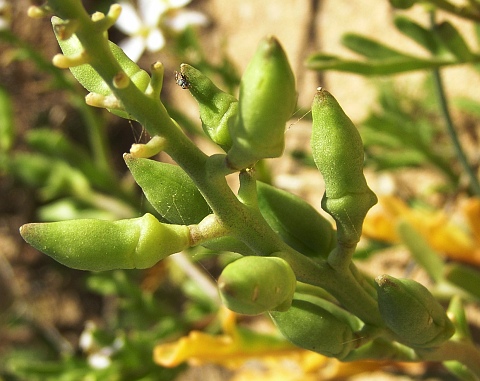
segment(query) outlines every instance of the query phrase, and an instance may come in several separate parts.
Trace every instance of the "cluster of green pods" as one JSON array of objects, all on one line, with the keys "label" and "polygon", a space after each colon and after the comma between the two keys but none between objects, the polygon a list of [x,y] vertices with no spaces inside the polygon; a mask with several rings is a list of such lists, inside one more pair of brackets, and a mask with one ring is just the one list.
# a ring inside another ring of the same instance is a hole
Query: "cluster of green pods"
[{"label": "cluster of green pods", "polygon": [[[124,161],[152,207],[152,213],[142,217],[116,221],[80,220],[24,225],[20,232],[28,243],[69,267],[93,271],[150,267],[167,256],[195,245],[201,245],[214,250],[231,251],[244,255],[223,269],[218,281],[219,294],[225,305],[237,313],[253,315],[268,312],[276,325],[286,338],[300,347],[342,360],[357,349],[364,323],[337,303],[299,291],[293,264],[284,259],[289,256],[279,251],[258,256],[248,244],[248,237],[242,240],[221,226],[203,231],[200,227],[216,223],[213,209],[195,183],[181,167],[140,157],[141,148],[136,154],[125,154]],[[265,183],[255,181],[255,204],[262,219],[281,239],[292,252],[309,258],[309,265],[325,264],[338,247],[347,247],[354,251],[361,236],[363,221],[367,212],[378,200],[368,186],[363,171],[364,153],[361,138],[356,128],[329,91],[318,88],[312,104],[313,122],[311,144],[313,158],[325,181],[325,191],[321,207],[334,218],[337,230],[309,204],[300,198]],[[192,66],[182,64],[178,83],[188,89],[198,103],[200,117],[205,134],[225,151],[225,162],[230,171],[245,171],[253,167],[257,161],[282,155],[285,143],[285,125],[293,113],[297,98],[294,76],[284,50],[274,37],[267,37],[261,41],[241,80],[238,99],[220,89],[206,76]],[[383,276],[376,279],[376,300],[383,324],[381,328],[399,342],[415,348],[432,348],[440,345],[452,336],[455,329],[442,308],[426,288],[415,282]],[[104,107],[125,118],[129,118],[120,101],[113,98],[112,87],[128,87],[130,80],[141,92],[158,97],[162,86],[163,68],[160,64],[152,66],[152,78],[128,59],[116,45],[110,44],[111,53],[120,64],[123,75],[116,77],[109,86],[84,59],[82,44],[73,33],[64,33],[70,24],[54,18],[54,28],[65,57],[61,60]],[[158,136],[154,144],[142,151],[154,153],[166,143]],[[402,6],[408,6],[408,1],[395,1]],[[348,268],[351,258],[346,258]]]}]

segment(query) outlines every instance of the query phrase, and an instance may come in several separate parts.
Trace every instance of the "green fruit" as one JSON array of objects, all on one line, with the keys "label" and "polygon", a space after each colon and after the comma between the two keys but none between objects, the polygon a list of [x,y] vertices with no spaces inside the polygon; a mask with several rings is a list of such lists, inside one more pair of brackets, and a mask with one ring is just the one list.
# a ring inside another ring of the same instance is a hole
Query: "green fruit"
[{"label": "green fruit", "polygon": [[295,79],[286,55],[276,38],[271,36],[262,40],[254,56],[248,65],[242,77],[240,86],[238,118],[230,133],[233,145],[228,154],[228,160],[231,166],[236,169],[242,169],[250,166],[260,159],[278,157],[283,153],[285,140],[284,136],[286,123],[292,114],[296,103]]},{"label": "green fruit", "polygon": [[226,266],[218,280],[218,285],[222,302],[231,310],[241,314],[254,315],[273,310],[285,310],[289,308],[295,291],[296,281],[295,275],[289,264],[285,260],[276,257],[272,256],[268,257],[259,257],[253,256],[240,258]]},{"label": "green fruit", "polygon": [[291,308],[285,312],[270,312],[273,321],[283,335],[294,344],[302,348],[316,352],[329,357],[334,357],[340,359],[344,358],[351,350],[355,349],[356,343],[354,330],[359,326],[352,316],[346,317],[347,311],[340,311],[340,308],[322,299],[315,297],[306,297],[303,295],[295,294]]},{"label": "green fruit", "polygon": [[214,142],[220,146],[227,152],[230,148],[232,143],[229,130],[233,125],[237,116],[238,110],[238,100],[233,96],[220,90],[209,78],[196,69],[191,66],[186,64],[181,64],[181,74],[188,83],[188,89],[198,103],[199,107],[200,117],[203,129],[210,138]]},{"label": "green fruit", "polygon": [[379,309],[386,326],[396,334],[398,341],[412,347],[425,348],[435,347],[441,344],[450,338],[455,331],[453,324],[448,318],[444,309],[427,289],[422,285],[414,280],[406,279],[399,279],[386,275],[382,275],[375,279],[377,288]]},{"label": "green fruit", "polygon": [[361,236],[363,221],[367,212],[377,201],[375,194],[368,187],[363,172],[364,151],[362,141],[355,126],[345,113],[334,97],[326,90],[318,88],[312,106],[312,115],[313,119],[311,143],[313,157],[316,165],[325,180],[325,192],[322,202],[322,208],[334,218],[337,224],[338,236],[338,241],[346,245],[352,245],[357,243]]},{"label": "green fruit", "polygon": [[115,269],[149,268],[165,257],[190,247],[190,236],[188,226],[162,224],[150,214],[145,214],[143,217],[113,221],[90,219],[72,220],[48,223],[34,223],[23,225],[20,229],[20,233],[26,242],[66,266],[76,269],[94,271],[103,271]]}]

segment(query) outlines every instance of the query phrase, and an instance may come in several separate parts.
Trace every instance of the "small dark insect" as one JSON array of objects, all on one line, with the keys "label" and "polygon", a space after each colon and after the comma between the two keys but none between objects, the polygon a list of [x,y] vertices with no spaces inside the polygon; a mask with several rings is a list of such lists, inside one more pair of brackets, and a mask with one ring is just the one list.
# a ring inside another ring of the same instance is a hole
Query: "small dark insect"
[{"label": "small dark insect", "polygon": [[185,75],[183,73],[175,71],[175,80],[177,84],[178,85],[183,89],[187,89],[191,86]]}]

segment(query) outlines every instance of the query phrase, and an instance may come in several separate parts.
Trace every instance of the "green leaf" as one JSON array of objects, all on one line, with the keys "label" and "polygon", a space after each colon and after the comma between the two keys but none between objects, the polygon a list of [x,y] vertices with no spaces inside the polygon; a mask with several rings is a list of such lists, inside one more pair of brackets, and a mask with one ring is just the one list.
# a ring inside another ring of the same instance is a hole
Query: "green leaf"
[{"label": "green leaf", "polygon": [[449,22],[445,21],[436,27],[435,30],[446,47],[460,62],[469,62],[474,61],[477,56],[471,52],[471,51],[463,37],[457,29]]},{"label": "green leaf", "polygon": [[0,152],[3,153],[9,151],[12,146],[15,136],[13,110],[12,101],[11,103],[10,97],[6,90],[2,87],[0,87]]},{"label": "green leaf", "polygon": [[124,154],[124,159],[135,180],[142,189],[147,199],[163,218],[172,223],[185,225],[198,223],[211,212],[210,208],[201,194],[189,176],[178,166],[148,159],[136,158],[128,154]]},{"label": "green leaf", "polygon": [[306,59],[306,66],[311,69],[320,71],[325,70],[333,70],[352,73],[369,76],[370,75],[390,75],[408,72],[418,70],[432,69],[447,65],[455,64],[456,62],[449,59],[439,58],[426,59],[415,57],[400,57],[383,60],[365,61],[367,62],[344,59],[330,55],[326,55],[322,53],[315,53]]},{"label": "green leaf", "polygon": [[401,240],[408,248],[412,256],[418,264],[424,268],[424,269],[433,280],[438,283],[443,279],[444,264],[438,253],[434,251],[425,239],[406,221],[400,221],[397,226],[397,231]]},{"label": "green leaf", "polygon": [[474,297],[480,300],[480,271],[468,266],[457,263],[453,263],[446,266],[444,273],[445,279],[464,290]]},{"label": "green leaf", "polygon": [[410,58],[412,57],[408,55],[391,48],[377,41],[367,37],[356,34],[351,33],[343,34],[341,41],[344,46],[358,54],[362,55],[373,60],[384,60],[389,59]]},{"label": "green leaf", "polygon": [[405,16],[401,15],[395,17],[394,23],[398,30],[408,37],[410,38],[434,55],[440,54],[444,49],[437,36],[432,31],[427,29]]}]

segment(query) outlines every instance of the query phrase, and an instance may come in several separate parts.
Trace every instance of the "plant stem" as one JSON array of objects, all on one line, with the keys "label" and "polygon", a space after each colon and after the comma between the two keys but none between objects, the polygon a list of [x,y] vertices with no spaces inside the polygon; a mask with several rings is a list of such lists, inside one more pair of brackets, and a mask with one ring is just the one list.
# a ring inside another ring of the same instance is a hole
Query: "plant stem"
[{"label": "plant stem", "polygon": [[[439,104],[440,110],[443,116],[448,133],[453,144],[456,155],[463,169],[469,178],[470,184],[470,190],[472,194],[480,196],[480,184],[477,177],[469,163],[462,147],[452,120],[448,105],[447,99],[443,82],[440,71],[439,69],[433,69],[432,72],[436,96]],[[431,27],[435,28],[435,16],[434,12],[430,12],[430,19]]]},{"label": "plant stem", "polygon": [[360,284],[348,267],[341,271],[333,269],[326,261],[317,263],[291,248],[272,230],[257,208],[243,204],[232,191],[225,180],[226,173],[225,156],[220,154],[208,156],[199,149],[177,126],[171,119],[160,100],[148,96],[130,82],[126,87],[118,88],[113,85],[113,78],[123,70],[110,51],[108,41],[87,14],[79,0],[50,0],[49,5],[62,19],[77,20],[79,26],[75,33],[90,57],[89,63],[108,85],[116,97],[121,101],[129,115],[133,116],[153,136],[158,135],[166,139],[165,152],[190,176],[206,200],[219,221],[231,235],[245,243],[258,255],[267,256],[274,253],[287,261],[295,272],[297,280],[324,288],[340,301],[346,308],[367,323],[376,326],[383,326],[376,301]]},{"label": "plant stem", "polygon": [[437,68],[432,71],[437,98],[447,129],[447,131],[453,144],[457,157],[461,165],[468,177],[470,182],[470,190],[474,195],[480,196],[480,184],[472,168],[469,164],[460,142],[451,118],[445,94],[444,87],[440,72]]},{"label": "plant stem", "polygon": [[421,351],[419,350],[416,351],[419,358],[418,360],[425,361],[448,361],[453,360],[462,363],[472,371],[479,380],[480,378],[480,351],[472,343],[468,342],[456,341],[451,340],[446,342],[439,347],[432,351],[430,349]]}]

